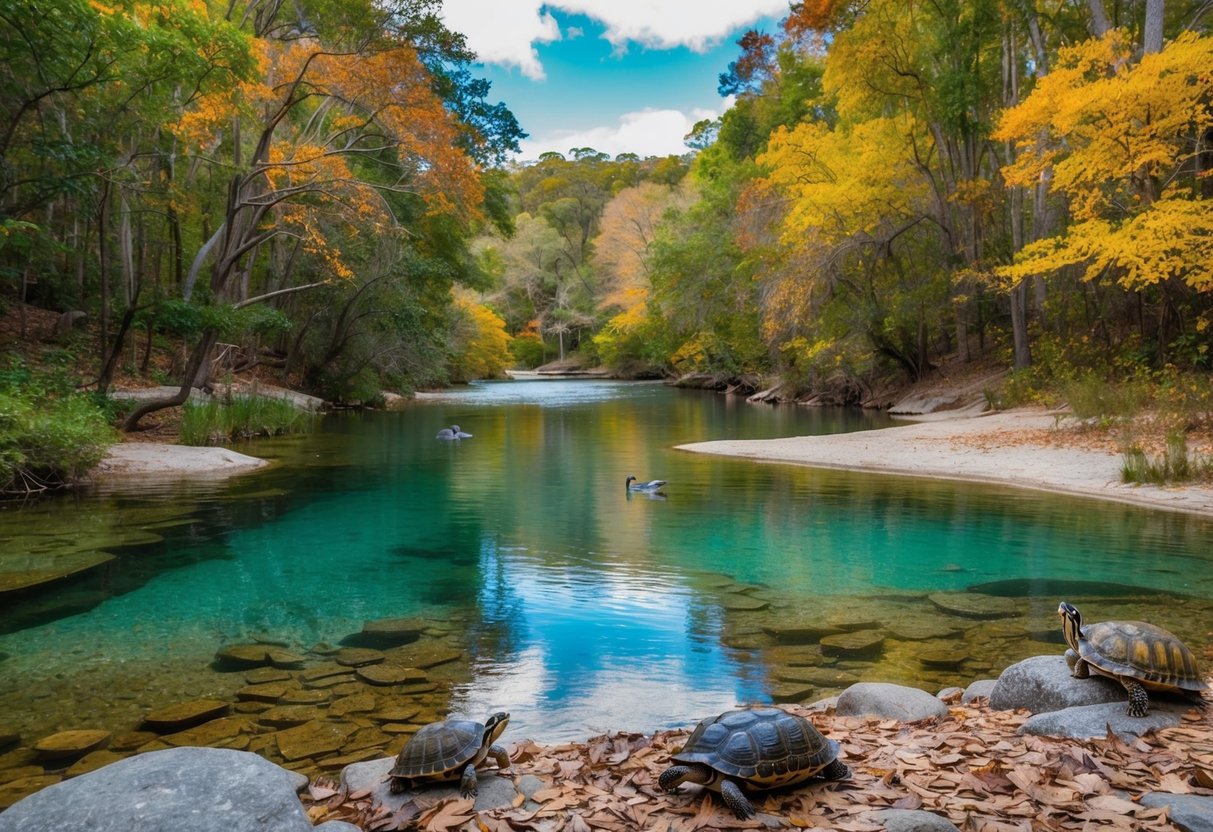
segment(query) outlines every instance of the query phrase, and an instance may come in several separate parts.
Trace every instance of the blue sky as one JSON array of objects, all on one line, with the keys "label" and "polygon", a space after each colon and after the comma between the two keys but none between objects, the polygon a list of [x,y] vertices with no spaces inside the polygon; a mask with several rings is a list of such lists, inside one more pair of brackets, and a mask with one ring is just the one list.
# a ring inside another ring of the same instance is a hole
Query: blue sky
[{"label": "blue sky", "polygon": [[443,0],[447,26],[463,33],[484,64],[479,73],[494,83],[490,99],[506,102],[530,137],[522,142],[521,160],[531,160],[547,149],[565,153],[574,146],[590,146],[610,154],[633,152],[643,156],[687,152],[681,140],[696,121],[721,114],[728,103],[717,94],[717,77],[740,54],[735,42],[748,27],[773,32],[788,8],[785,0],[559,0]]}]

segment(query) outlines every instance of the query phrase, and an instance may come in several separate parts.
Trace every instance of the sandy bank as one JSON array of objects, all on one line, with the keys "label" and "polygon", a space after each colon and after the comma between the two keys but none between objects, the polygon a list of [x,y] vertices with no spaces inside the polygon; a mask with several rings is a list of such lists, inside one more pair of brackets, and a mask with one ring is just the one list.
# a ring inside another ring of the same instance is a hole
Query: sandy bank
[{"label": "sandy bank", "polygon": [[1162,487],[1121,483],[1122,456],[1117,452],[1067,445],[1066,431],[1058,427],[1055,416],[1038,409],[1019,409],[1011,411],[925,420],[884,429],[823,436],[793,437],[769,440],[723,440],[677,446],[682,450],[820,467],[989,483],[1099,498],[1146,506],[1213,516],[1213,488],[1206,486]]},{"label": "sandy bank", "polygon": [[132,476],[149,477],[222,477],[254,470],[269,465],[267,461],[220,447],[197,447],[155,443],[130,442],[112,445],[107,456],[92,472],[93,479],[108,479]]}]

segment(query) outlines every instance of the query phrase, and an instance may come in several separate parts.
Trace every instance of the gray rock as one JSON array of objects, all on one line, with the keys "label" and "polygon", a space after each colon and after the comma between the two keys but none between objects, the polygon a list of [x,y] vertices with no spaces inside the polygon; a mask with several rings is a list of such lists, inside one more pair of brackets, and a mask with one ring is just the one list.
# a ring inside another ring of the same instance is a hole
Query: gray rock
[{"label": "gray rock", "polygon": [[227,749],[184,747],[146,753],[107,765],[97,770],[48,787],[21,800],[0,815],[0,832],[158,832],[169,829],[179,832],[331,832],[356,832],[357,827],[336,820],[313,828],[296,793],[307,784],[307,778],[280,767],[255,754]]},{"label": "gray rock", "polygon": [[[390,793],[387,775],[396,761],[390,757],[348,765],[341,771],[340,784],[352,793],[366,789],[371,791],[374,802],[380,803],[394,811],[421,793],[430,799],[439,800],[459,796],[458,783],[440,784],[394,794]],[[510,806],[519,792],[509,777],[496,775],[490,761],[488,770],[477,770],[478,792],[474,805],[475,810],[482,811]]]},{"label": "gray rock", "polygon": [[980,697],[990,697],[997,683],[996,679],[985,679],[972,682],[964,691],[961,697],[961,702],[967,704]]},{"label": "gray rock", "polygon": [[886,832],[959,832],[958,828],[946,819],[928,811],[920,810],[884,809],[863,813],[858,819],[883,824]]},{"label": "gray rock", "polygon": [[924,690],[886,683],[859,683],[847,688],[838,698],[836,713],[845,716],[874,715],[911,722],[933,717],[942,717],[948,713],[947,705]]},{"label": "gray rock", "polygon": [[1149,808],[1168,807],[1168,819],[1184,832],[1213,832],[1213,797],[1197,795],[1182,795],[1158,792],[1151,792],[1142,796],[1140,804]]},{"label": "gray rock", "polygon": [[1126,702],[1118,702],[1078,706],[1036,714],[1028,719],[1020,728],[1018,733],[1034,735],[1085,739],[1105,737],[1110,729],[1123,741],[1129,742],[1151,730],[1173,727],[1181,722],[1183,713],[1190,707],[1171,703],[1153,703],[1146,717],[1129,717]]},{"label": "gray rock", "polygon": [[997,710],[1024,708],[1036,714],[1078,706],[1116,702],[1127,703],[1127,695],[1121,685],[1105,677],[1095,676],[1085,679],[1074,679],[1062,655],[1031,657],[1009,667],[1003,671],[990,695],[990,707]]}]

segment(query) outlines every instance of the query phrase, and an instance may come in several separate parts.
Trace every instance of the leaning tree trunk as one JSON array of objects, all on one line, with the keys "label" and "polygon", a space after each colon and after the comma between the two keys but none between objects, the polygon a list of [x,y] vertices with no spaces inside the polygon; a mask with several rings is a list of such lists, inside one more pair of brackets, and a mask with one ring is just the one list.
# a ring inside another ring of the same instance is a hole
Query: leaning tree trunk
[{"label": "leaning tree trunk", "polygon": [[177,393],[171,398],[152,401],[146,403],[131,413],[123,423],[122,430],[128,432],[137,430],[139,421],[149,413],[170,407],[179,406],[186,402],[201,370],[205,364],[217,339],[217,332],[212,328],[207,328],[203,332],[191,355],[190,361],[183,374],[183,382]]}]

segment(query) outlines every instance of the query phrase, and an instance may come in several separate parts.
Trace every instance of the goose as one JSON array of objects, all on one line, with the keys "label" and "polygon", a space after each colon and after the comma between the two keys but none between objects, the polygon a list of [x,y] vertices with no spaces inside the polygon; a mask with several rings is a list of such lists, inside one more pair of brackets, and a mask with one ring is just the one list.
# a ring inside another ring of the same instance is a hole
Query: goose
[{"label": "goose", "polygon": [[626,480],[626,487],[628,491],[646,492],[647,493],[656,492],[663,486],[667,484],[667,481],[661,480],[654,480],[646,482],[641,482],[633,475],[629,475]]},{"label": "goose", "polygon": [[472,438],[472,434],[463,432],[458,425],[452,425],[452,427],[442,429],[437,433],[436,438],[442,440],[455,440],[467,438]]}]

